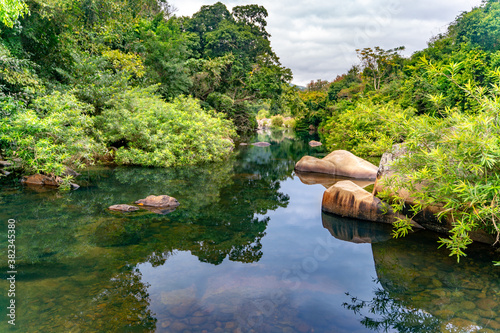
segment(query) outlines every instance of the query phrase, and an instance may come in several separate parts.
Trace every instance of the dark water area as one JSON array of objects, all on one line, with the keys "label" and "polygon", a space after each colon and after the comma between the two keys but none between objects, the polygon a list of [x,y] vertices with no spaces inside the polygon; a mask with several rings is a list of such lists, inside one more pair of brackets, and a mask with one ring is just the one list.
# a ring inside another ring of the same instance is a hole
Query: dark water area
[{"label": "dark water area", "polygon": [[[0,332],[323,332],[500,332],[500,268],[492,265],[495,256],[491,247],[474,244],[459,265],[444,249],[437,249],[437,235],[421,231],[402,239],[392,239],[389,226],[346,219],[320,213],[323,190],[339,179],[319,175],[294,173],[294,165],[304,155],[325,156],[323,148],[310,148],[307,141],[318,138],[305,133],[271,132],[260,134],[251,140],[271,142],[269,147],[240,146],[228,161],[202,166],[164,169],[94,167],[79,178],[82,188],[63,194],[55,190],[23,187],[14,181],[3,180],[0,189],[0,264]],[[174,212],[164,215],[144,210],[131,213],[120,213],[106,210],[111,204],[131,204],[147,195],[173,195],[181,204]],[[7,234],[9,218],[16,221],[15,327],[8,324],[7,307],[12,297],[8,297]],[[370,182],[360,182],[360,186],[370,186]]]}]

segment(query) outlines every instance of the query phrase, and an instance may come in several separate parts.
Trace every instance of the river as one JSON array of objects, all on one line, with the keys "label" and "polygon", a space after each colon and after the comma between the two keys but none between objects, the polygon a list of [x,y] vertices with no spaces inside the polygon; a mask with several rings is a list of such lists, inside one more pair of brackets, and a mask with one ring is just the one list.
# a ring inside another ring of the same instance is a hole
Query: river
[{"label": "river", "polygon": [[[200,166],[163,169],[127,167],[92,167],[79,177],[80,189],[65,194],[56,190],[24,187],[17,182],[4,180],[0,184],[0,203],[2,272],[0,304],[4,310],[15,299],[15,326],[9,324],[7,315],[0,316],[0,331],[39,332],[348,332],[493,332],[500,331],[500,268],[492,266],[494,255],[491,247],[474,243],[459,264],[443,249],[437,249],[437,235],[421,230],[403,239],[392,239],[389,226],[339,218],[321,213],[321,200],[324,189],[337,180],[330,177],[294,174],[294,165],[304,155],[325,156],[324,148],[309,148],[308,141],[319,138],[307,133],[270,132],[257,135],[251,141],[268,141],[270,147],[239,146],[229,160]],[[147,195],[173,195],[181,204],[175,211],[164,215],[144,210],[131,213],[119,213],[106,210],[109,205],[133,203]],[[10,283],[7,279],[8,220],[14,220],[16,227],[16,256],[15,297],[8,296]]]}]

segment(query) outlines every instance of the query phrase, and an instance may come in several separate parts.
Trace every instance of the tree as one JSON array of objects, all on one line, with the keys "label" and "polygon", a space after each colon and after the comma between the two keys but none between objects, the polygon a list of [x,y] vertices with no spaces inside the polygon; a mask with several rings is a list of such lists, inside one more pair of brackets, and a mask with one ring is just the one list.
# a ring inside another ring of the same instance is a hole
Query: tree
[{"label": "tree", "polygon": [[357,49],[356,51],[363,67],[363,75],[372,79],[373,86],[374,90],[379,90],[383,79],[386,79],[389,74],[397,69],[400,64],[401,56],[397,53],[405,49],[403,46],[388,50],[385,50],[377,46],[373,49],[371,48]]},{"label": "tree", "polygon": [[24,17],[24,14],[28,13],[28,8],[25,2],[21,0],[2,0],[0,8],[0,19],[6,27],[12,28],[15,23],[19,17]]}]

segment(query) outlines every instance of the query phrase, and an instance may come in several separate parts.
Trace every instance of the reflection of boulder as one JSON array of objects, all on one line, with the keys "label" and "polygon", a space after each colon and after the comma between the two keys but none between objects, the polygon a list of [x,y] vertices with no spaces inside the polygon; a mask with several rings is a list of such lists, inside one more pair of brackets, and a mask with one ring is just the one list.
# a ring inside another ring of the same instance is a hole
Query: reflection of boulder
[{"label": "reflection of boulder", "polygon": [[314,172],[363,179],[376,179],[378,167],[365,160],[360,158],[349,152],[344,150],[338,150],[331,153],[322,159],[314,158],[316,157],[307,156],[303,157],[295,166],[295,170],[305,172]]},{"label": "reflection of boulder", "polygon": [[331,187],[324,192],[322,203],[322,210],[327,212],[346,217],[376,222],[389,223],[394,222],[399,215],[393,213],[389,205],[385,204],[379,199],[357,185],[350,181],[341,181]]},{"label": "reflection of boulder", "polygon": [[460,263],[456,262],[456,257],[450,257],[448,251],[436,249],[437,235],[424,231],[411,234],[402,239],[392,239],[382,243],[372,244],[372,248],[377,276],[382,286],[389,294],[390,298],[399,300],[408,308],[431,314],[439,319],[448,329],[441,332],[473,332],[464,330],[465,326],[475,325],[484,328],[486,332],[491,330],[495,332],[500,328],[500,296],[499,292],[500,288],[498,267],[493,267],[492,262],[497,256],[492,247],[477,243],[469,245],[467,252],[467,257],[460,259]]},{"label": "reflection of boulder", "polygon": [[345,218],[329,214],[322,213],[322,217],[323,227],[327,229],[337,239],[354,243],[373,243],[382,242],[392,238],[391,234],[392,226],[380,223],[375,223],[364,221]]},{"label": "reflection of boulder", "polygon": [[301,181],[303,183],[307,185],[312,185],[319,184],[323,185],[327,189],[333,185],[340,181],[349,180],[362,188],[364,188],[375,183],[371,180],[351,179],[350,178],[319,173],[305,172],[296,171],[295,175],[296,174]]},{"label": "reflection of boulder", "polygon": [[113,205],[107,208],[109,209],[109,210],[125,212],[133,212],[139,210],[139,208],[134,206],[123,204],[119,204],[117,205]]}]

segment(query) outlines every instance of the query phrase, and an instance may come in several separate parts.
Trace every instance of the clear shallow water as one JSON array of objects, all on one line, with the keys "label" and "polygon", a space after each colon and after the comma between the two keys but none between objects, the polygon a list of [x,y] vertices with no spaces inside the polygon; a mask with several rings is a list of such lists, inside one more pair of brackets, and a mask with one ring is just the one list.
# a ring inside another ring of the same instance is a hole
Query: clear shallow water
[{"label": "clear shallow water", "polygon": [[[405,239],[391,239],[387,226],[343,219],[321,213],[321,198],[326,186],[330,186],[335,179],[294,174],[293,165],[304,155],[324,156],[322,148],[311,148],[306,144],[313,137],[282,132],[261,135],[252,141],[271,141],[271,147],[241,146],[233,158],[222,163],[190,168],[168,169],[122,168],[94,168],[81,177],[82,188],[68,194],[24,188],[13,182],[3,182],[0,189],[1,253],[6,253],[7,219],[17,219],[16,327],[10,327],[2,314],[0,331],[39,332],[368,332],[386,327],[389,331],[412,332],[463,332],[474,331],[495,332],[500,330],[500,269],[490,265],[494,258],[489,247],[472,246],[469,256],[459,265],[442,250],[436,250],[436,235],[420,231]],[[167,194],[176,197],[182,205],[167,216],[143,211],[127,214],[111,212],[105,208],[113,204],[130,203],[151,194]],[[6,260],[2,260],[0,304],[4,310],[9,303]]]}]

